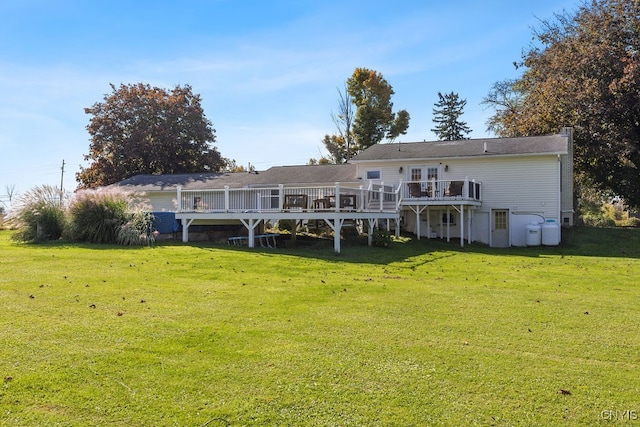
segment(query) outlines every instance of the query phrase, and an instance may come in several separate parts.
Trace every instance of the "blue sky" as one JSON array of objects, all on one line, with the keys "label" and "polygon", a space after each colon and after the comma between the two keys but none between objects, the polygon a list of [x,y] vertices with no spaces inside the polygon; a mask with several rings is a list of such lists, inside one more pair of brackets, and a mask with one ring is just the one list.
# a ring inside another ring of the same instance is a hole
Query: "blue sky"
[{"label": "blue sky", "polygon": [[491,112],[479,104],[494,82],[519,75],[512,65],[532,41],[532,28],[558,11],[576,9],[578,1],[548,0],[454,0],[447,2],[424,1],[277,0],[267,1],[220,0],[153,1],[95,0],[0,0],[0,201],[7,185],[15,185],[18,193],[41,184],[60,185],[62,164],[65,160],[64,188],[69,191],[76,188],[75,175],[89,150],[88,117],[83,111],[111,92],[109,84],[145,83],[166,88],[188,84],[201,96],[205,113],[216,129],[217,147],[223,156],[262,170],[274,165],[303,164],[324,154],[321,138],[336,131],[330,115],[338,108],[338,91],[357,66],[381,72],[394,89],[394,110],[405,109],[412,115],[408,133],[398,139],[403,142],[433,140],[433,109],[439,92],[456,92],[467,101],[463,118],[473,130],[469,137],[488,137],[485,123]]}]

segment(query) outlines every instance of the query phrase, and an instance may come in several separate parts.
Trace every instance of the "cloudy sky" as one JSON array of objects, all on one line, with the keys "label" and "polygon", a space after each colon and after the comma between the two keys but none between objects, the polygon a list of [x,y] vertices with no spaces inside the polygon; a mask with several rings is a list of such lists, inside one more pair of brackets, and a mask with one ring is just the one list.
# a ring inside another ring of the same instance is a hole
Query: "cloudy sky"
[{"label": "cloudy sky", "polygon": [[394,110],[405,109],[412,115],[408,133],[400,138],[402,142],[433,140],[433,108],[439,92],[455,92],[468,101],[463,118],[473,130],[471,137],[488,137],[485,123],[491,112],[479,104],[494,82],[519,75],[513,65],[532,41],[532,28],[562,10],[574,11],[579,2],[558,0],[461,0],[441,1],[279,0],[263,1],[229,0],[146,1],[112,0],[0,0],[0,201],[8,186],[15,186],[18,194],[40,184],[60,185],[64,160],[64,190],[76,189],[75,175],[89,150],[88,117],[83,111],[111,92],[109,84],[145,83],[166,88],[188,84],[202,97],[205,113],[216,129],[217,147],[223,156],[262,170],[274,165],[303,164],[324,154],[322,136],[335,131],[330,114],[338,109],[338,91],[357,66],[381,72],[394,89]]}]

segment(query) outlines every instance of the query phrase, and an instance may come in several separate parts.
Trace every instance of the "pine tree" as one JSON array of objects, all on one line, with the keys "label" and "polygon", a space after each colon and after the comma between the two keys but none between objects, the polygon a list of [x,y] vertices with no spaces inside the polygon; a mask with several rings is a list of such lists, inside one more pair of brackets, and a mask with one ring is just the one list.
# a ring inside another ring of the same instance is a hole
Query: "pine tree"
[{"label": "pine tree", "polygon": [[460,121],[466,101],[460,99],[458,94],[453,92],[444,95],[440,92],[438,92],[439,101],[433,105],[436,107],[433,111],[434,117],[433,121],[437,126],[430,130],[435,133],[439,140],[453,140],[468,139],[464,136],[473,131],[468,127],[466,122]]}]

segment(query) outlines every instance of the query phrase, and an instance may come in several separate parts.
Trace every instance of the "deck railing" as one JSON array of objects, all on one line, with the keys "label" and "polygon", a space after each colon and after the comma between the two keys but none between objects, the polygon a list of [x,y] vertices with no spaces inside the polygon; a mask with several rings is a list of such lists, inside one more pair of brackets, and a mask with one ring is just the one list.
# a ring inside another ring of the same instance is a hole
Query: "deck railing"
[{"label": "deck railing", "polygon": [[456,200],[481,202],[481,183],[471,179],[467,178],[463,180],[443,180],[409,181],[401,182],[398,187],[400,203],[407,200],[436,201],[452,201]]},{"label": "deck railing", "polygon": [[332,186],[288,186],[282,185],[271,187],[249,188],[229,188],[205,190],[184,190],[178,187],[177,194],[177,212],[186,212],[219,213],[230,212],[267,212],[324,211],[393,212],[397,210],[398,204],[398,190],[392,186],[380,184],[373,184],[367,187],[361,186],[355,187],[337,183]]}]

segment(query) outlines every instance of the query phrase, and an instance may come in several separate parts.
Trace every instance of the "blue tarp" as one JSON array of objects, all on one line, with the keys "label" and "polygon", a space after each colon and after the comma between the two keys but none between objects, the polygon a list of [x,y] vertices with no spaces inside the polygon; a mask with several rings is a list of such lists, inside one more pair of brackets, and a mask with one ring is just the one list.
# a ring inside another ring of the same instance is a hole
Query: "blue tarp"
[{"label": "blue tarp", "polygon": [[153,212],[154,218],[154,226],[157,231],[161,233],[172,233],[176,232],[180,230],[180,226],[179,222],[175,219],[175,213],[171,212]]}]

